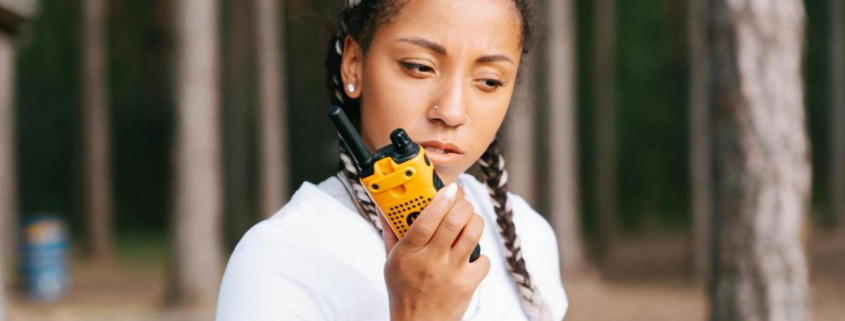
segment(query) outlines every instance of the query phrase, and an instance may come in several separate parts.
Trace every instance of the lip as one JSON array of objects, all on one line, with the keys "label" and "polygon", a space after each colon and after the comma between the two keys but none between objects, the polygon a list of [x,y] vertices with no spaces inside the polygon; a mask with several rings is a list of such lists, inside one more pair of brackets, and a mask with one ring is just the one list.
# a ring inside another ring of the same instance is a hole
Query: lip
[{"label": "lip", "polygon": [[[446,165],[451,163],[463,155],[464,152],[456,145],[449,142],[431,141],[420,142],[419,145],[426,149],[426,154],[433,163],[437,165]],[[445,150],[446,154],[429,151],[430,148]]]},{"label": "lip", "polygon": [[424,147],[428,147],[445,150],[451,153],[462,154],[465,152],[454,144],[450,142],[432,141],[425,141],[418,144]]}]

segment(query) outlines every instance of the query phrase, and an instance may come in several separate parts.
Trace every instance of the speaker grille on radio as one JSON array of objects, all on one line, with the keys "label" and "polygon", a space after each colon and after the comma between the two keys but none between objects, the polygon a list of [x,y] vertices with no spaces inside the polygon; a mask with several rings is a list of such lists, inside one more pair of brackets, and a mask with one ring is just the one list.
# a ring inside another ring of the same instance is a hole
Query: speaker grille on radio
[{"label": "speaker grille on radio", "polygon": [[[395,229],[402,238],[406,232],[410,225],[408,218],[409,215],[423,211],[431,201],[431,198],[417,197],[413,199],[399,204],[395,204],[389,208],[388,217],[390,224],[394,226],[394,231]],[[415,219],[415,215],[414,217],[411,219]]]}]

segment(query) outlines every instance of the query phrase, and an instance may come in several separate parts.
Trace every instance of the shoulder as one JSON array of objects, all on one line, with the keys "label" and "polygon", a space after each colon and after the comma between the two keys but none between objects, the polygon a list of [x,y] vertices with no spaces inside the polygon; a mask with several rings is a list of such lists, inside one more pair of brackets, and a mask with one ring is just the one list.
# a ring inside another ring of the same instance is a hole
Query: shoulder
[{"label": "shoulder", "polygon": [[374,228],[328,193],[311,183],[305,182],[299,188],[287,204],[271,217],[255,225],[241,238],[229,259],[222,281],[218,303],[218,320],[221,315],[253,316],[255,320],[263,320],[266,315],[288,315],[278,309],[292,309],[317,319],[331,319],[327,316],[337,315],[338,302],[342,302],[343,292],[334,289],[343,284],[368,284],[371,278],[379,272],[384,261],[384,250],[379,236]]},{"label": "shoulder", "polygon": [[[328,179],[318,185],[308,182],[304,182],[285,205],[271,217],[253,226],[240,240],[231,258],[240,259],[241,252],[251,254],[255,252],[273,252],[271,253],[255,253],[261,255],[306,249],[310,252],[319,252],[344,259],[357,259],[363,254],[361,249],[345,249],[346,246],[358,246],[381,241],[380,235],[371,225],[343,203],[333,189],[324,187],[334,184]],[[342,238],[347,242],[336,242]]]}]

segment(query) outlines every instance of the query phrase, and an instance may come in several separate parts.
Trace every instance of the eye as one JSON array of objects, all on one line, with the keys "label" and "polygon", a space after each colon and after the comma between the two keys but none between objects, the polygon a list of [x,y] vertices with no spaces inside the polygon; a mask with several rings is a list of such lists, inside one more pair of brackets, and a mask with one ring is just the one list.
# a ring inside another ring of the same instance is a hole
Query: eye
[{"label": "eye", "polygon": [[478,81],[484,90],[488,91],[492,91],[500,87],[504,86],[503,82],[497,79],[481,79]]},{"label": "eye", "polygon": [[422,74],[427,73],[431,73],[435,70],[433,68],[427,65],[409,62],[400,62],[403,68],[413,73]]}]

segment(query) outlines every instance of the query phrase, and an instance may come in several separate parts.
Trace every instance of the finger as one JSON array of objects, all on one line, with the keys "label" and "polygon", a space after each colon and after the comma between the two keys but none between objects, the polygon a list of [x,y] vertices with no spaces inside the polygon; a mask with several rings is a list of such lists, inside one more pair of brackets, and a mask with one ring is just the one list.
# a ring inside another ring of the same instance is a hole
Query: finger
[{"label": "finger", "polygon": [[462,191],[462,187],[459,186],[457,190],[457,193],[455,199],[459,200],[461,199],[465,199],[463,189]]},{"label": "finger", "polygon": [[470,221],[474,215],[472,205],[467,201],[463,199],[458,199],[442,220],[427,246],[444,251],[450,251],[454,242],[461,232]]},{"label": "finger", "polygon": [[472,286],[477,287],[486,276],[489,272],[491,265],[489,258],[485,255],[480,255],[478,259],[472,263],[468,263],[468,261],[464,259],[464,263],[468,264],[467,266],[469,273],[469,279],[473,282]]},{"label": "finger", "polygon": [[380,212],[378,216],[381,222],[382,230],[382,234],[384,242],[385,248],[385,253],[388,255],[395,246],[398,241],[398,237],[397,237],[392,229],[390,224],[389,224]]},{"label": "finger", "polygon": [[408,246],[419,249],[425,246],[430,240],[443,218],[453,205],[457,197],[458,187],[454,182],[447,187],[440,190],[435,196],[431,203],[422,211],[417,219],[411,225],[405,235],[399,242],[408,244]]},{"label": "finger", "polygon": [[477,214],[473,214],[471,218],[458,237],[452,250],[453,256],[456,261],[467,262],[469,257],[481,239],[484,229],[485,223],[482,217]]}]

